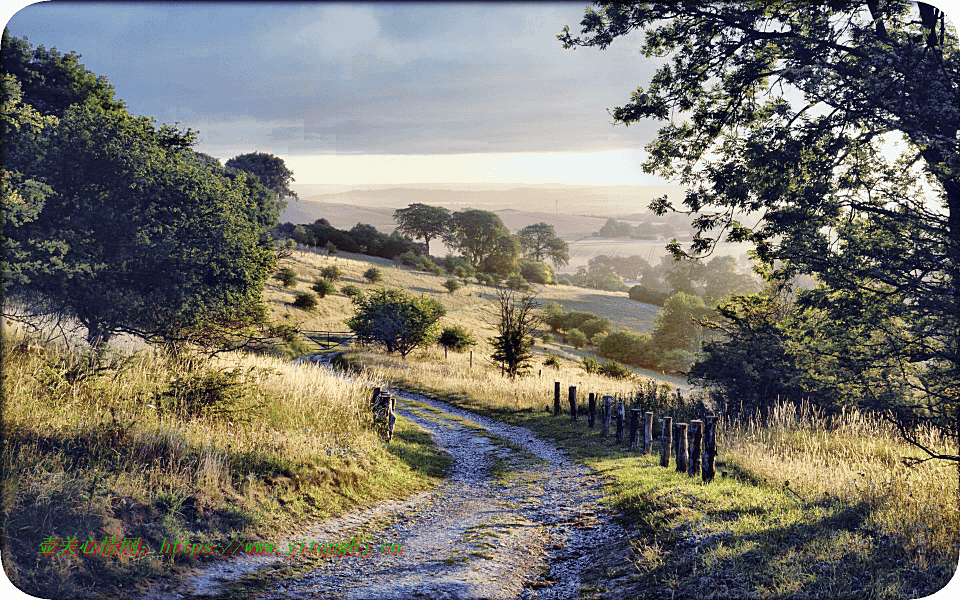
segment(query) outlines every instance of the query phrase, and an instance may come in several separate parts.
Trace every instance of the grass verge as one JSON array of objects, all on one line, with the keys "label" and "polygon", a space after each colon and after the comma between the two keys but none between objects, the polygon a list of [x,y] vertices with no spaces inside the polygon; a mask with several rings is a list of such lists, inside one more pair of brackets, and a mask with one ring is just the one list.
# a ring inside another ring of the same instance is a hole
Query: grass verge
[{"label": "grass verge", "polygon": [[[927,463],[907,470],[899,458],[918,454],[881,423],[854,411],[833,420],[784,408],[762,428],[755,424],[725,425],[719,433],[718,469],[730,473],[708,484],[659,465],[659,457],[638,455],[600,437],[598,429],[589,430],[584,419],[571,424],[568,414],[557,419],[543,410],[552,399],[553,376],[546,380],[533,377],[512,381],[482,366],[470,369],[437,359],[430,351],[412,354],[402,363],[374,351],[352,356],[390,385],[436,397],[468,409],[526,427],[565,449],[572,457],[610,479],[606,497],[632,533],[631,547],[634,569],[625,573],[613,562],[593,566],[580,597],[608,597],[611,592],[637,598],[916,598],[931,594],[944,587],[956,571],[960,539],[956,471],[948,465]],[[607,393],[619,391],[617,382],[593,381],[583,374],[558,371],[558,378]],[[932,448],[944,443],[929,431]]]},{"label": "grass verge", "polygon": [[[41,343],[7,333],[3,340],[3,441],[2,454],[3,566],[8,577],[24,592],[46,598],[112,598],[137,595],[153,579],[216,557],[160,554],[163,540],[226,546],[233,540],[275,541],[304,523],[430,487],[444,475],[449,458],[432,445],[428,435],[401,420],[394,441],[385,445],[372,431],[368,404],[371,390],[382,383],[369,377],[350,382],[316,367],[292,365],[277,359],[232,353],[214,361],[176,362],[150,351],[110,355],[100,364],[84,351]],[[117,555],[102,549],[105,539],[140,540],[148,552]],[[100,551],[83,553],[83,544],[93,539]],[[55,549],[50,556],[39,551],[44,541]]]}]

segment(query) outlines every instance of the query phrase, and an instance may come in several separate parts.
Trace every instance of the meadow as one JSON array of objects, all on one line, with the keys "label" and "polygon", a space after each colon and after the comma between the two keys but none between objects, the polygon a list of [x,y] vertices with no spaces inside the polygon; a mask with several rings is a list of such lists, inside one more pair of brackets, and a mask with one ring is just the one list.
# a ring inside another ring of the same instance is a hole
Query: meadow
[{"label": "meadow", "polygon": [[[565,407],[567,386],[576,385],[582,399],[589,393],[630,394],[639,382],[587,375],[574,359],[582,354],[554,341],[536,344],[539,353],[528,376],[512,380],[500,374],[483,339],[493,333],[481,315],[488,313],[492,295],[487,288],[469,284],[451,296],[439,284],[446,278],[385,265],[383,284],[436,295],[449,310],[445,321],[468,326],[482,339],[472,354],[445,353],[435,346],[417,350],[404,359],[368,347],[346,353],[349,362],[363,367],[363,372],[392,386],[437,397],[469,409],[527,427],[564,447],[571,455],[610,477],[609,500],[636,533],[632,546],[636,569],[625,593],[645,597],[787,597],[921,597],[942,588],[956,570],[960,545],[960,516],[956,466],[934,460],[907,467],[905,459],[923,457],[917,449],[904,442],[893,425],[873,415],[853,410],[828,418],[810,406],[778,405],[762,423],[758,420],[722,423],[718,432],[718,478],[711,485],[660,467],[657,458],[619,449],[585,425],[549,415],[555,381],[561,381]],[[588,309],[618,321],[616,294],[554,285],[538,289],[540,301],[556,301],[566,308]],[[308,255],[296,261],[305,279],[333,259],[346,270],[351,283],[358,284],[368,262],[352,258]],[[919,433],[929,447],[946,449],[947,440],[931,429]],[[602,597],[611,591],[601,584],[581,591],[585,597]],[[333,298],[340,306],[321,317],[332,325],[346,302]],[[558,368],[543,366],[546,353],[562,356]],[[603,300],[580,300],[576,294],[604,296]],[[308,324],[319,317],[302,315]]]}]

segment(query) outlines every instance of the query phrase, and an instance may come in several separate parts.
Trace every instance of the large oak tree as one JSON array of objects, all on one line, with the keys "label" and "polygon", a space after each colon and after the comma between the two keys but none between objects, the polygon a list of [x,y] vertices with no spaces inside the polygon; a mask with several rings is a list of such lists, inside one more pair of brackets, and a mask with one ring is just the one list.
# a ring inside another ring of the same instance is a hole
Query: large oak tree
[{"label": "large oak tree", "polygon": [[[955,32],[936,7],[902,0],[867,1],[839,0],[814,6],[802,1],[759,1],[602,3],[586,12],[579,38],[566,29],[559,37],[565,45],[606,47],[633,31],[644,31],[643,53],[666,59],[646,88],[638,88],[627,103],[613,111],[615,121],[627,125],[647,118],[665,121],[649,150],[645,169],[690,187],[680,209],[700,216],[694,222],[699,232],[688,250],[672,244],[677,255],[705,256],[719,240],[754,242],[760,260],[775,267],[772,278],[784,280],[797,273],[813,273],[822,286],[801,296],[798,306],[821,312],[839,331],[859,331],[864,337],[851,370],[876,371],[897,382],[898,394],[877,390],[862,401],[891,415],[909,437],[911,423],[932,422],[956,440],[960,399],[960,56]],[[931,457],[960,461],[955,449],[926,448]],[[664,197],[651,206],[660,214],[676,208]],[[745,212],[761,217],[754,227],[741,223]],[[884,319],[876,320],[874,307],[883,307]],[[828,354],[833,345],[828,339],[822,351]]]}]

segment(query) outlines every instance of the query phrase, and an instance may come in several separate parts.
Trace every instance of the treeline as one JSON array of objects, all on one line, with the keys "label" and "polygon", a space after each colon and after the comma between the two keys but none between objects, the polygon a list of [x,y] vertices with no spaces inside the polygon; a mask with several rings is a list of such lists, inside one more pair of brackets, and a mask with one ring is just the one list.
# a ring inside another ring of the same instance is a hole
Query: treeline
[{"label": "treeline", "polygon": [[[264,233],[275,224],[290,171],[275,173],[278,159],[269,155],[245,155],[235,158],[249,169],[236,168],[193,150],[197,132],[157,124],[150,118],[131,114],[107,81],[84,68],[77,55],[34,47],[4,30],[2,39],[3,233],[2,287],[5,317],[22,319],[48,314],[73,318],[87,329],[87,341],[98,350],[115,334],[125,332],[167,344],[224,342],[225,336],[265,326],[267,311],[262,299],[263,284],[277,261],[273,244]],[[266,183],[259,174],[278,175]]]},{"label": "treeline", "polygon": [[[275,235],[292,239],[304,245],[371,255],[394,260],[427,271],[439,274],[444,270],[459,277],[476,277],[481,284],[505,280],[513,287],[521,287],[529,283],[550,284],[557,281],[554,269],[544,261],[550,260],[557,267],[569,262],[568,244],[556,235],[554,227],[543,222],[528,226],[512,235],[496,213],[475,209],[465,209],[452,214],[447,208],[418,204],[414,204],[393,213],[399,227],[389,235],[378,231],[373,226],[359,223],[350,230],[335,229],[325,218],[308,225],[283,224],[277,228]],[[459,254],[440,259],[430,258],[429,242],[439,238]],[[422,245],[414,240],[424,240]]]},{"label": "treeline", "polygon": [[646,240],[654,240],[663,238],[668,239],[676,236],[676,230],[670,223],[662,223],[658,224],[647,222],[642,222],[635,226],[630,225],[630,223],[609,218],[599,231],[594,236],[606,238],[622,238]]},{"label": "treeline", "polygon": [[638,301],[661,306],[673,295],[680,292],[715,301],[735,295],[756,291],[759,287],[759,278],[751,274],[739,272],[736,259],[731,256],[718,256],[708,261],[677,260],[665,255],[658,264],[652,265],[639,255],[624,257],[600,255],[589,259],[587,267],[582,267],[571,277],[561,277],[560,282],[578,286],[609,291],[628,291],[625,281],[640,281],[629,289],[630,298]]}]

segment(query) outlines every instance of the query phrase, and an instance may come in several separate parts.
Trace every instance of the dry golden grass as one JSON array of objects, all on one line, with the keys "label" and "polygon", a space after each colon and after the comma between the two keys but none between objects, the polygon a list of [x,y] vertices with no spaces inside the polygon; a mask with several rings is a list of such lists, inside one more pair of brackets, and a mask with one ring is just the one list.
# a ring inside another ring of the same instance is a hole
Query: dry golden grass
[{"label": "dry golden grass", "polygon": [[[303,519],[321,517],[387,497],[407,494],[436,482],[436,470],[393,455],[370,428],[369,394],[380,382],[365,376],[347,380],[311,365],[296,366],[278,359],[233,353],[192,366],[172,361],[148,348],[131,355],[111,354],[99,368],[89,354],[6,334],[3,341],[3,495],[0,501],[5,519],[4,567],[21,588],[43,597],[70,597],[93,594],[90,589],[117,590],[132,578],[161,571],[169,561],[156,553],[162,538],[220,543],[234,536],[274,538]],[[155,552],[121,560],[98,556],[37,556],[40,542],[50,536],[102,540],[107,536],[141,538]],[[411,456],[433,456],[428,439],[417,439]]]},{"label": "dry golden grass", "polygon": [[[904,464],[902,457],[923,457],[921,451],[905,442],[889,421],[852,409],[829,420],[809,405],[780,404],[772,409],[765,424],[756,419],[749,422],[728,424],[718,433],[718,444],[723,458],[752,476],[762,478],[775,487],[788,487],[809,502],[824,498],[842,501],[846,505],[864,505],[872,508],[866,524],[901,541],[906,548],[916,553],[916,561],[923,568],[932,563],[955,561],[960,547],[960,509],[957,482],[957,466],[943,461],[929,461],[911,468]],[[932,429],[919,432],[920,441],[929,448],[947,450],[947,440]]]}]

